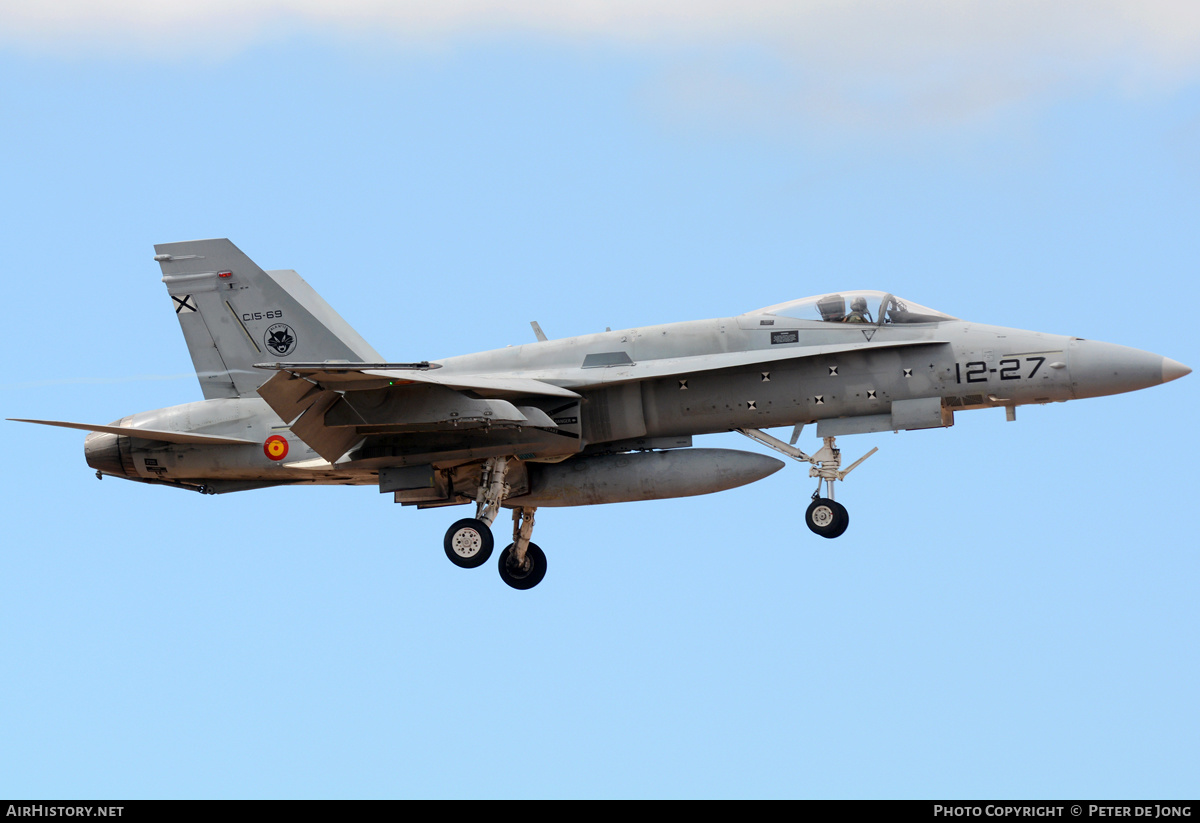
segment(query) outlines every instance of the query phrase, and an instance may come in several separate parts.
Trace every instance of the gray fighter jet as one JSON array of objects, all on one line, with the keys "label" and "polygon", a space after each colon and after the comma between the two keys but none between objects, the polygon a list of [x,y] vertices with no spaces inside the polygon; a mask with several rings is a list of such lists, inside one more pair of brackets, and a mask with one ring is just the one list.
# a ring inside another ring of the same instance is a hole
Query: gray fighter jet
[{"label": "gray fighter jet", "polygon": [[[1187,375],[1191,369],[1166,357],[1113,344],[966,322],[885,292],[849,291],[787,302],[732,317],[667,324],[549,341],[534,322],[537,343],[433,361],[388,363],[293,271],[263,271],[226,238],[158,245],[155,254],[206,399],[129,416],[106,425],[39,420],[21,421],[86,430],[85,459],[98,474],[213,494],[290,484],[372,485],[402,504],[426,508],[474,504],[474,515],[451,524],[444,541],[445,554],[460,568],[479,567],[493,554],[492,525],[502,507],[513,510],[513,542],[499,554],[499,575],[512,588],[530,589],[544,578],[547,557],[531,539],[536,509],[689,496],[730,489],[771,475],[785,463],[756,452],[692,447],[692,436],[733,430],[804,464],[818,484],[805,518],[810,530],[827,539],[842,535],[850,521],[833,488],[876,449],[843,468],[836,435],[949,427],[956,411],[1003,406],[1014,420],[1016,406],[1114,394],[1153,386]],[[794,446],[803,426],[813,423],[824,444],[810,456]],[[794,426],[789,443],[762,431],[777,426]]]}]

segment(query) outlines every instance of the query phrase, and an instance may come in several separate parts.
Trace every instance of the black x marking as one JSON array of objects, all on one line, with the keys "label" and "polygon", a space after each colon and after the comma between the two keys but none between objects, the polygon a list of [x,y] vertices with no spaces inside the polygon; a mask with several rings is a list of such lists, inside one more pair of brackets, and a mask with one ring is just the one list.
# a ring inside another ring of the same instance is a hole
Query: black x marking
[{"label": "black x marking", "polygon": [[191,302],[191,295],[184,295],[182,298],[172,295],[172,299],[177,303],[176,312],[178,314],[185,309],[192,313],[198,310],[195,304]]}]

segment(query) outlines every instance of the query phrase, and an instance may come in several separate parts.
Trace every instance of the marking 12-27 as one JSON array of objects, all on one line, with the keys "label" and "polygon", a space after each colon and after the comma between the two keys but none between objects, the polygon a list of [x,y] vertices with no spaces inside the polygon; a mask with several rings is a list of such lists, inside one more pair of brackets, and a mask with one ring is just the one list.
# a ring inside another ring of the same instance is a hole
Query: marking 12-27
[{"label": "marking 12-27", "polygon": [[1013,357],[1002,358],[998,363],[998,367],[989,367],[989,363],[984,361],[970,361],[965,364],[965,372],[962,364],[955,363],[956,382],[960,384],[964,382],[969,383],[989,382],[989,374],[999,372],[999,379],[1004,380],[1031,379],[1035,376],[1047,358],[1040,356],[1024,357],[1024,364],[1033,364],[1026,374],[1022,374],[1023,363],[1021,358]]}]

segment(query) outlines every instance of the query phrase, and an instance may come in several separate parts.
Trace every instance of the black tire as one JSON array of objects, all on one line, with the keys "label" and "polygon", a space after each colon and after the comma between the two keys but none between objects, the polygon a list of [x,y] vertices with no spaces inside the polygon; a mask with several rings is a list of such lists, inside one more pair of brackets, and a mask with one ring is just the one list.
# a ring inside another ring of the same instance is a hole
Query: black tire
[{"label": "black tire", "polygon": [[519,590],[525,590],[533,588],[541,582],[545,575],[547,567],[547,561],[544,552],[535,544],[531,542],[527,545],[525,569],[514,568],[509,562],[514,544],[509,544],[500,555],[498,565],[501,578],[509,586]]},{"label": "black tire", "polygon": [[486,563],[492,553],[494,545],[493,535],[488,525],[477,519],[470,518],[457,521],[447,531],[444,541],[444,549],[447,556],[455,565],[464,568],[476,568]]},{"label": "black tire", "polygon": [[847,510],[840,504],[833,500],[825,498],[815,498],[807,509],[804,520],[812,532],[826,538],[835,538],[843,534],[848,527],[849,519]]}]

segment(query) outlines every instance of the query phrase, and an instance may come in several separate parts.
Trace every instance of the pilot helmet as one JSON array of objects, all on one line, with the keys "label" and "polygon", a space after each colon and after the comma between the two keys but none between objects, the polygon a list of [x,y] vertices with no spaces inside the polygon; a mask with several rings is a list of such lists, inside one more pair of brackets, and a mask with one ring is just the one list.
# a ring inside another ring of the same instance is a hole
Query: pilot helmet
[{"label": "pilot helmet", "polygon": [[851,305],[853,311],[860,312],[865,312],[867,308],[867,300],[863,297],[860,296],[853,298]]}]

